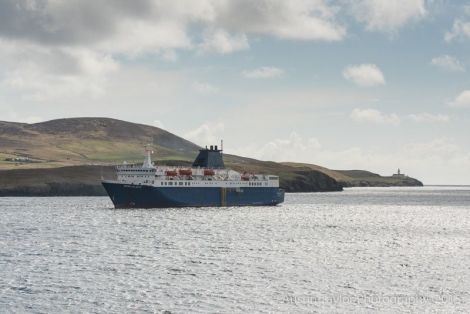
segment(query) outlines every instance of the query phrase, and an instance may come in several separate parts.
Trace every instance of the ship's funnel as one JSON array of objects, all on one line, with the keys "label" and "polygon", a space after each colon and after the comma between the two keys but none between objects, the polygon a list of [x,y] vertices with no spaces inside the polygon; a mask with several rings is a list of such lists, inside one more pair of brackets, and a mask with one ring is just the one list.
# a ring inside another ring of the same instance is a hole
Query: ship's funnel
[{"label": "ship's funnel", "polygon": [[217,149],[216,145],[214,150],[214,146],[210,146],[210,148],[209,149],[205,148],[200,150],[198,155],[194,161],[192,166],[194,167],[209,168],[220,169],[224,169],[225,167],[222,156],[221,152],[222,151]]}]

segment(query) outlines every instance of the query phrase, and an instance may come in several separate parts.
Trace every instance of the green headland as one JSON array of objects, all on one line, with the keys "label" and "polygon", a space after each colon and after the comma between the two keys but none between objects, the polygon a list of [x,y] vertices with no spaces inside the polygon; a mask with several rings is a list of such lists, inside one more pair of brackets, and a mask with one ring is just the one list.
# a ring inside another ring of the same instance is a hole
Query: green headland
[{"label": "green headland", "polygon": [[[156,127],[107,118],[70,118],[31,124],[0,121],[0,196],[14,196],[85,195],[106,195],[100,183],[101,179],[114,177],[113,165],[120,164],[124,161],[131,163],[141,163],[143,158],[142,150],[144,145],[151,144],[156,151],[155,163],[171,165],[190,165],[196,155],[200,147],[193,143],[164,130]],[[405,176],[384,177],[364,170],[333,170],[311,164],[287,162],[283,163],[264,161],[232,155],[223,154],[226,166],[235,170],[280,175],[280,185],[288,192],[342,191],[343,187],[362,186],[421,186],[421,181]]]}]

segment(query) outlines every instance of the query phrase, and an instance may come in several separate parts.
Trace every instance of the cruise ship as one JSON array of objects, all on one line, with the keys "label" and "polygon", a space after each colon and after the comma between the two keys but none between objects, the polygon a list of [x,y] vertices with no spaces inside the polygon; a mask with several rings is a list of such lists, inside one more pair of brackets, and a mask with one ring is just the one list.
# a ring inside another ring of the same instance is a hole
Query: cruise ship
[{"label": "cruise ship", "polygon": [[200,150],[191,167],[162,166],[156,165],[151,161],[152,150],[147,146],[146,151],[146,158],[142,165],[130,165],[124,164],[116,167],[116,180],[103,180],[102,183],[113,203],[116,208],[161,208],[184,207],[215,207],[238,206],[273,206],[284,202],[284,190],[279,188],[279,177],[274,175],[256,174],[245,172],[241,173],[230,169],[225,168],[222,151],[215,145]]}]

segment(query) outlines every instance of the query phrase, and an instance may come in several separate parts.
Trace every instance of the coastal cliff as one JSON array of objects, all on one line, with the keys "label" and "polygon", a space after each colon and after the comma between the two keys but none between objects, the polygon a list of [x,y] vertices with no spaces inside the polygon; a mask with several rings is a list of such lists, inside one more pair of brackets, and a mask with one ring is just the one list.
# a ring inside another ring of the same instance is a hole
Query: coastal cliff
[{"label": "coastal cliff", "polygon": [[[71,166],[65,167],[34,169],[24,169],[0,170],[0,196],[103,196],[107,195],[101,184],[101,178],[114,178],[114,170],[112,166]],[[295,169],[291,170],[280,165],[281,172],[278,171],[275,173],[281,175],[280,186],[288,192],[313,192],[342,191],[342,186],[332,178],[320,172],[314,171],[308,169],[300,170]],[[166,161],[165,164],[181,164],[181,162],[173,161]]]},{"label": "coastal cliff", "polygon": [[[157,163],[163,165],[190,165],[198,152],[199,146],[159,128],[107,118],[76,118],[72,119],[63,119],[33,124],[0,122],[0,196],[94,196],[107,195],[101,184],[101,178],[114,178],[113,166],[122,162],[137,163],[142,162],[142,147],[150,142],[157,152]],[[268,174],[275,174],[281,177],[280,185],[287,191],[295,192],[341,191],[342,187],[336,180],[321,172],[307,168],[292,167],[278,163],[262,161],[233,155],[224,155],[227,167],[240,171]]]},{"label": "coastal cliff", "polygon": [[[102,195],[106,195],[100,183],[102,178],[112,178],[114,175],[112,166],[123,162],[138,163],[142,161],[142,147],[150,143],[157,152],[156,159],[159,164],[190,165],[200,147],[193,143],[164,130],[156,127],[107,118],[70,118],[31,124],[0,121],[0,196]],[[245,171],[255,173],[280,175],[280,186],[288,192],[314,192],[341,191],[343,187],[362,186],[419,185],[419,181],[412,179],[398,181],[375,176],[358,176],[328,169],[310,164],[282,163],[252,159],[228,154],[223,155],[227,167],[241,172]]]},{"label": "coastal cliff", "polygon": [[323,167],[317,165],[301,163],[293,163],[289,162],[283,164],[295,167],[304,167],[321,172],[333,178],[343,187],[386,187],[423,186],[422,182],[414,178],[401,174],[389,176],[383,176],[369,171],[361,170],[334,170]]}]

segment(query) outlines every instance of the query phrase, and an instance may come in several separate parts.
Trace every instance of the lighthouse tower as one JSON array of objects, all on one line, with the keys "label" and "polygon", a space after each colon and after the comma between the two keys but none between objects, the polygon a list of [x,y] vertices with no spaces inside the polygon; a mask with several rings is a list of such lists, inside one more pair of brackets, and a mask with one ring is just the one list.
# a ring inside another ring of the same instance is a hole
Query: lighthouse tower
[{"label": "lighthouse tower", "polygon": [[402,173],[401,172],[400,168],[398,168],[397,173],[393,174],[393,177],[404,177],[406,176]]}]

